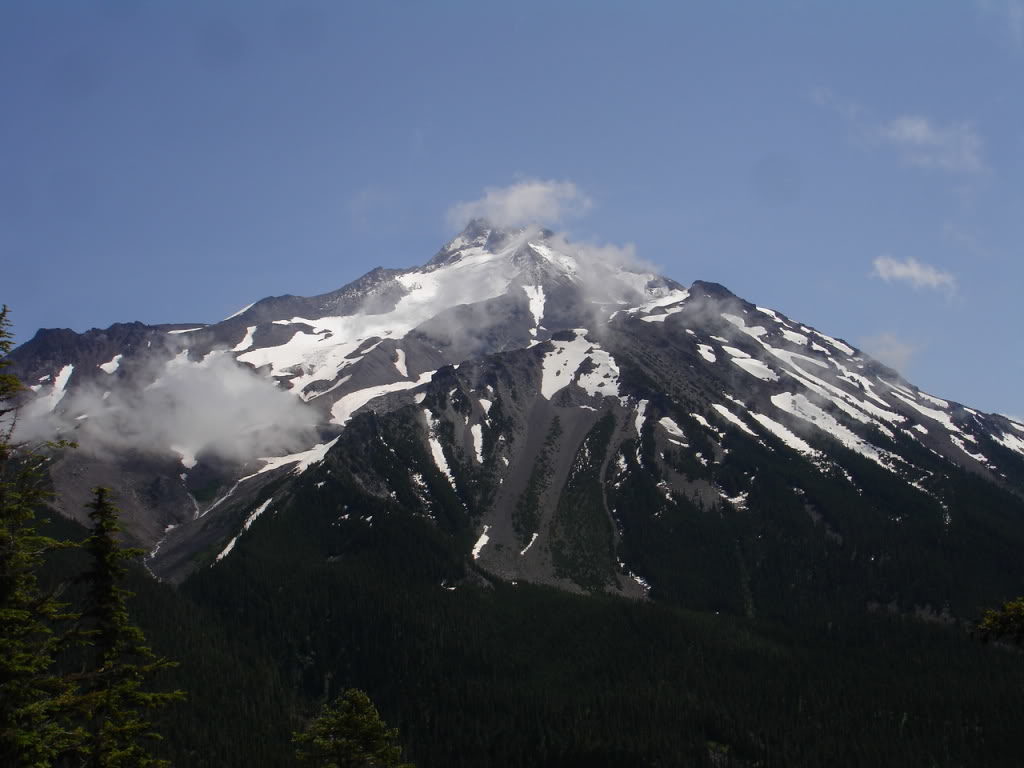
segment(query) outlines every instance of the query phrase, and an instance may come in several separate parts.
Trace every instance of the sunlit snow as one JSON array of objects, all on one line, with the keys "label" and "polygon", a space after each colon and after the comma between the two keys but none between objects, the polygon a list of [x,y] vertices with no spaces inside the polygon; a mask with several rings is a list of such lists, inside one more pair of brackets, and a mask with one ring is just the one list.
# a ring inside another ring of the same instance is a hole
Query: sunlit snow
[{"label": "sunlit snow", "polygon": [[596,367],[592,372],[579,376],[578,384],[591,395],[618,395],[617,379],[619,371],[614,359],[597,345],[585,339],[586,329],[575,329],[576,337],[571,341],[551,341],[553,349],[545,354],[542,363],[542,373],[541,394],[547,399],[572,382],[579,367],[588,356]]},{"label": "sunlit snow", "polygon": [[415,387],[430,381],[434,371],[424,372],[416,381],[401,381],[370,387],[347,394],[334,403],[331,410],[331,422],[340,426],[345,425],[355,412],[371,400],[382,395]]},{"label": "sunlit snow", "polygon": [[530,311],[533,318],[533,330],[539,327],[544,314],[545,302],[545,295],[542,287],[538,285],[536,286],[524,286],[523,289],[528,298]]},{"label": "sunlit snow", "polygon": [[746,372],[759,379],[765,381],[777,381],[779,378],[777,374],[761,361],[753,358],[742,358],[732,357],[731,361]]},{"label": "sunlit snow", "polygon": [[671,435],[681,439],[685,439],[685,435],[681,428],[677,425],[675,421],[669,417],[663,417],[659,420],[659,424]]},{"label": "sunlit snow", "polygon": [[803,394],[782,393],[771,397],[772,403],[781,410],[804,420],[831,435],[848,448],[878,463],[891,471],[897,459],[893,455],[866,442],[826,412],[810,401]]},{"label": "sunlit snow", "polygon": [[268,499],[249,514],[243,523],[242,531],[231,539],[221,552],[216,557],[216,562],[220,561],[232,551],[241,533],[248,530],[255,520],[265,511],[272,501],[272,499]]},{"label": "sunlit snow", "polygon": [[482,451],[483,447],[483,441],[482,428],[480,424],[473,424],[470,429],[473,440],[474,448],[478,463],[482,464],[484,460]]},{"label": "sunlit snow", "polygon": [[120,361],[124,355],[120,354],[116,354],[110,361],[98,365],[99,368],[108,374],[112,374],[118,370]]},{"label": "sunlit snow", "polygon": [[796,435],[784,425],[763,414],[752,412],[749,415],[771,432],[789,447],[806,456],[813,457],[817,457],[820,453],[811,447],[806,441]]},{"label": "sunlit snow", "polygon": [[639,438],[642,434],[642,430],[645,419],[645,413],[648,402],[646,399],[641,399],[637,404],[637,408],[634,423],[636,432]]},{"label": "sunlit snow", "polygon": [[721,404],[712,404],[712,407],[725,419],[736,426],[749,435],[756,437],[756,433],[745,423],[737,416],[725,406]]},{"label": "sunlit snow", "polygon": [[254,345],[254,332],[257,326],[247,326],[245,334],[243,338],[231,351],[234,352],[244,352]]},{"label": "sunlit snow", "polygon": [[395,350],[397,358],[394,363],[396,369],[403,378],[408,378],[409,375],[407,370],[405,352],[401,349],[397,349]]},{"label": "sunlit snow", "polygon": [[257,302],[252,302],[225,318],[224,317],[224,321],[226,321],[236,317],[244,313],[250,309]]},{"label": "sunlit snow", "polygon": [[537,532],[534,532],[531,537],[529,542],[520,552],[520,556],[525,555],[527,551],[531,548],[537,539],[539,535]]},{"label": "sunlit snow", "polygon": [[240,482],[261,474],[293,463],[297,465],[292,469],[291,474],[297,475],[302,473],[312,466],[323,461],[327,453],[336,443],[339,437],[326,443],[318,444],[308,450],[279,457],[263,457],[257,460],[265,462],[263,467],[255,473],[241,478]]},{"label": "sunlit snow", "polygon": [[453,487],[455,483],[442,447],[436,436],[438,423],[431,412],[425,409],[424,412],[428,426],[428,442],[435,464],[438,468],[445,476]]},{"label": "sunlit snow", "polygon": [[488,542],[489,540],[488,531],[490,527],[489,525],[485,525],[483,531],[473,547],[472,552],[472,556],[474,560],[478,559],[481,551]]}]

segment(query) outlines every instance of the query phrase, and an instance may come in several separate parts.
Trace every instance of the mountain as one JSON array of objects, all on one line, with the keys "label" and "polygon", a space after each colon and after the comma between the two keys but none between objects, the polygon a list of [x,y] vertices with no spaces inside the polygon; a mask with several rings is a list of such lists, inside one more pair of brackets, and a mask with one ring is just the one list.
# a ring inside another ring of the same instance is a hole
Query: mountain
[{"label": "mountain", "polygon": [[[340,527],[374,526],[379,515],[418,514],[463,544],[474,569],[504,580],[543,583],[574,591],[663,596],[697,607],[746,612],[783,609],[788,569],[799,560],[844,575],[808,586],[815,599],[839,599],[934,612],[970,613],[995,584],[1002,595],[1024,576],[1010,550],[1024,542],[1024,425],[923,392],[856,348],[776,311],[749,303],[714,283],[696,281],[688,288],[599,248],[572,243],[547,230],[503,230],[477,219],[420,268],[376,269],[337,291],[313,297],[280,296],[260,300],[219,323],[153,326],[131,323],[93,331],[43,330],[11,355],[18,373],[33,389],[22,416],[29,432],[55,431],[81,445],[55,459],[51,472],[60,499],[81,499],[93,484],[111,485],[119,495],[130,535],[152,551],[147,566],[159,577],[176,582],[229,556],[260,515],[294,506],[316,489],[317,505],[333,509]],[[907,571],[917,561],[928,562],[928,579]]]},{"label": "mountain", "polygon": [[11,354],[15,373],[30,386],[19,416],[20,436],[74,438],[79,447],[55,452],[50,470],[61,512],[80,521],[91,485],[113,487],[131,537],[151,552],[145,564],[163,582],[135,573],[133,609],[157,650],[183,662],[166,684],[189,690],[189,703],[169,715],[163,754],[179,766],[288,765],[291,736],[327,697],[351,685],[369,690],[419,766],[626,766],[1011,765],[1019,762],[1019,713],[1024,705],[1024,662],[1020,654],[977,642],[963,629],[984,610],[1020,593],[1024,575],[1024,425],[922,391],[852,345],[706,281],[683,286],[610,250],[572,242],[542,229],[503,230],[476,220],[420,268],[374,271],[331,294],[265,298],[216,324],[120,325],[84,333],[45,329]]}]

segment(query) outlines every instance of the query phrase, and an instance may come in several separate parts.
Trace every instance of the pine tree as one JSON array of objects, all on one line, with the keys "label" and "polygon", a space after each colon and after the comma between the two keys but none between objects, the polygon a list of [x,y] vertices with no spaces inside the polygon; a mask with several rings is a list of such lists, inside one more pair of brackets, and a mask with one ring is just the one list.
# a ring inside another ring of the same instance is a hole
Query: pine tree
[{"label": "pine tree", "polygon": [[332,703],[324,705],[319,715],[308,726],[304,732],[294,734],[293,739],[297,746],[296,755],[300,761],[322,768],[414,768],[411,764],[401,762],[401,747],[397,744],[398,730],[387,727],[366,693],[357,689],[348,689]]},{"label": "pine tree", "polygon": [[54,595],[42,591],[36,578],[46,553],[66,545],[36,532],[36,510],[46,502],[44,455],[13,442],[17,412],[15,398],[24,389],[16,376],[3,372],[13,343],[9,328],[7,306],[0,310],[0,764],[14,766],[47,766],[76,740],[64,719],[72,700],[72,685],[53,670],[62,639],[53,628],[72,617]]},{"label": "pine tree", "polygon": [[84,577],[88,592],[84,619],[91,663],[82,676],[83,685],[78,704],[87,736],[80,750],[84,765],[90,768],[119,768],[168,765],[166,761],[153,757],[146,742],[160,739],[147,718],[147,712],[184,697],[182,691],[158,692],[146,689],[146,683],[161,669],[175,666],[175,662],[156,655],[146,644],[142,630],[131,623],[126,602],[132,593],[121,586],[127,572],[122,562],[140,557],[142,550],[122,547],[115,536],[120,529],[116,508],[110,502],[107,488],[95,488],[93,502],[87,505],[93,525],[91,534],[82,545],[91,558],[91,567]]},{"label": "pine tree", "polygon": [[991,609],[986,612],[977,627],[977,631],[983,641],[993,639],[1006,641],[1019,645],[1024,645],[1024,597],[1020,597],[1007,601],[1000,609]]}]

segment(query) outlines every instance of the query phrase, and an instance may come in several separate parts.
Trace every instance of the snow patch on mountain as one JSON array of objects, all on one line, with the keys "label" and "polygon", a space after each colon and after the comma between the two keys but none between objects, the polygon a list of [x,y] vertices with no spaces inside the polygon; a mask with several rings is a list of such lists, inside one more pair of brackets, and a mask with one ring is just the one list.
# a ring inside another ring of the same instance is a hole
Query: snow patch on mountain
[{"label": "snow patch on mountain", "polygon": [[252,302],[225,318],[224,317],[224,321],[230,320],[243,314],[255,305],[256,302]]},{"label": "snow patch on mountain", "polygon": [[637,403],[636,412],[634,423],[635,428],[638,438],[642,435],[642,431],[645,419],[646,408],[649,400],[643,399]]},{"label": "snow patch on mountain", "polygon": [[254,343],[254,333],[257,326],[248,326],[242,340],[230,351],[235,352],[243,352],[251,348]]},{"label": "snow patch on mountain", "polygon": [[855,355],[855,350],[844,343],[819,331],[813,331],[817,336],[823,339],[832,346],[846,355],[851,357]]},{"label": "snow patch on mountain", "polygon": [[751,375],[763,381],[777,381],[780,377],[761,360],[750,358],[742,358],[732,357],[730,361]]},{"label": "snow patch on mountain", "polygon": [[108,374],[112,374],[118,370],[120,361],[123,357],[123,354],[117,354],[110,361],[97,365],[101,370]]},{"label": "snow patch on mountain", "polygon": [[649,300],[629,310],[629,314],[649,314],[656,309],[684,302],[689,297],[690,293],[687,289],[673,289],[662,295]]},{"label": "snow patch on mountain", "polygon": [[591,396],[619,396],[618,384],[619,368],[612,355],[594,343],[584,360],[590,360],[591,370],[580,374],[576,383]]},{"label": "snow patch on mountain", "polygon": [[[992,438],[1005,447],[1020,454],[1024,455],[1024,440],[1014,434],[1008,433],[1004,433],[1000,435],[993,433]],[[1024,428],[1020,431],[1024,432]]]},{"label": "snow patch on mountain", "polygon": [[533,318],[533,331],[532,335],[536,335],[536,329],[539,327],[544,314],[545,302],[545,295],[542,286],[538,285],[534,286],[524,286],[523,289],[527,296],[529,303],[529,309]]},{"label": "snow patch on mountain", "polygon": [[964,440],[960,439],[957,435],[950,434],[950,441],[965,454],[976,461],[984,465],[988,466],[989,463],[987,458],[983,454],[971,452],[967,447]]},{"label": "snow patch on mountain", "polygon": [[816,458],[820,456],[820,452],[812,448],[806,441],[799,437],[785,426],[764,414],[752,412],[749,414],[764,427],[782,441],[787,446],[810,458]]},{"label": "snow patch on mountain", "polygon": [[408,378],[409,374],[407,369],[405,351],[399,348],[395,350],[396,355],[396,359],[394,362],[395,367],[399,374],[404,378]]},{"label": "snow patch on mountain", "polygon": [[427,421],[428,429],[428,442],[432,457],[437,467],[448,480],[452,487],[455,488],[455,482],[442,448],[440,441],[436,437],[438,430],[438,422],[429,410],[424,409],[424,413]]},{"label": "snow patch on mountain", "polygon": [[923,399],[943,409],[949,409],[949,402],[940,398],[927,394],[919,390],[918,396]]},{"label": "snow patch on mountain", "polygon": [[264,513],[272,502],[272,498],[267,500],[249,514],[243,523],[242,531],[231,539],[221,552],[216,557],[215,562],[219,562],[228,555],[233,549],[238,539],[245,530],[246,532],[259,516]]},{"label": "snow patch on mountain", "polygon": [[356,411],[375,398],[390,393],[416,387],[427,382],[432,378],[434,371],[422,373],[418,379],[411,381],[399,381],[370,387],[346,394],[334,403],[331,410],[331,422],[340,426],[344,426]]},{"label": "snow patch on mountain", "polygon": [[961,431],[953,422],[948,414],[944,411],[926,407],[916,402],[912,399],[896,391],[893,395],[923,415],[939,423],[949,431],[952,432],[961,433]]},{"label": "snow patch on mountain", "polygon": [[277,457],[264,457],[257,460],[265,462],[264,466],[255,473],[244,477],[239,481],[244,481],[263,473],[291,464],[296,464],[290,474],[296,475],[301,474],[311,467],[322,462],[328,452],[338,440],[338,437],[326,443],[318,444],[308,450]]},{"label": "snow patch on mountain", "polygon": [[799,418],[829,434],[846,447],[872,460],[887,469],[893,470],[898,461],[895,456],[866,442],[838,421],[830,414],[820,408],[801,394],[781,393],[771,397],[772,403],[781,410]]},{"label": "snow patch on mountain", "polygon": [[544,355],[542,363],[542,374],[541,393],[546,399],[550,399],[554,394],[569,384],[585,358],[595,345],[585,339],[586,329],[574,329],[575,337],[572,341],[551,341],[552,349]]},{"label": "snow patch on mountain", "polygon": [[739,428],[744,432],[754,437],[758,436],[752,429],[730,410],[725,405],[713,403],[712,407],[726,420]]},{"label": "snow patch on mountain", "polygon": [[488,530],[489,532],[490,526],[485,524],[483,531],[472,548],[472,556],[474,560],[478,559],[483,548],[488,543],[489,539]]},{"label": "snow patch on mountain", "polygon": [[809,342],[808,336],[783,328],[781,332],[784,338],[792,343],[804,346],[808,346]]},{"label": "snow patch on mountain", "polygon": [[674,420],[666,416],[659,419],[659,423],[668,434],[681,440],[685,440],[685,435],[683,431]]},{"label": "snow patch on mountain", "polygon": [[470,430],[473,441],[474,449],[478,463],[483,464],[483,440],[482,427],[479,423],[471,425]]},{"label": "snow patch on mountain", "polygon": [[533,532],[530,540],[524,548],[520,552],[520,556],[524,556],[526,554],[536,541],[539,535],[539,532]]}]

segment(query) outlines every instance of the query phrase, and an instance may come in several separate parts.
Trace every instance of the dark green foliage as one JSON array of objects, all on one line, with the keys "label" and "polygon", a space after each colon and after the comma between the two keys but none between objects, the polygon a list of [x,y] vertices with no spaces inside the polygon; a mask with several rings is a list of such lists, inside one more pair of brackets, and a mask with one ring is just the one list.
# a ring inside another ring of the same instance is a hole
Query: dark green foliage
[{"label": "dark green foliage", "polygon": [[334,701],[323,706],[315,719],[301,732],[295,733],[296,756],[300,762],[323,768],[415,768],[410,764],[401,762],[401,747],[398,743],[398,729],[388,728],[364,691],[349,688]]},{"label": "dark green foliage", "polygon": [[560,420],[556,414],[552,420],[543,445],[534,462],[530,476],[512,514],[512,520],[520,545],[524,545],[531,539],[532,533],[538,531],[541,517],[542,497],[550,482],[552,454],[557,448],[562,432]]},{"label": "dark green foliage", "polygon": [[1024,645],[1024,596],[1008,601],[1000,608],[986,611],[977,628],[978,633],[983,640],[995,639],[1008,641],[1018,645]]},{"label": "dark green foliage", "polygon": [[110,502],[106,488],[95,488],[93,501],[88,505],[93,528],[81,546],[91,559],[89,569],[84,576],[86,607],[83,613],[84,635],[88,644],[86,669],[79,675],[82,685],[74,706],[80,714],[85,738],[78,750],[85,765],[96,768],[110,768],[169,765],[166,761],[154,757],[143,741],[160,739],[148,719],[148,712],[184,697],[181,691],[163,692],[148,690],[145,686],[159,671],[173,666],[173,662],[158,656],[146,645],[143,631],[131,622],[127,607],[130,592],[122,586],[127,573],[123,562],[138,558],[143,553],[139,550],[123,548],[116,539],[119,528],[116,510]]},{"label": "dark green foliage", "polygon": [[[375,563],[389,545],[380,541],[361,556],[334,562],[293,562],[287,571],[242,565],[232,557],[186,586],[191,599],[219,610],[240,643],[265,647],[281,670],[295,675],[303,696],[312,701],[322,697],[325,679],[366,689],[400,727],[417,765],[453,768],[583,764],[634,766],[704,765],[709,740],[725,746],[738,760],[767,765],[972,765],[1011,764],[1017,751],[1018,711],[1024,703],[1024,666],[1019,659],[974,645],[958,631],[869,616],[831,625],[782,627],[600,597],[581,597],[527,585],[444,590],[429,581],[396,579]],[[250,765],[241,754],[224,765]],[[398,538],[417,535],[392,529]],[[246,723],[241,715],[223,719]]]},{"label": "dark green foliage", "polygon": [[609,442],[615,427],[615,420],[611,413],[606,413],[589,432],[578,449],[549,527],[551,538],[550,546],[556,573],[560,578],[568,578],[588,591],[600,591],[614,579],[615,564],[612,526],[603,500],[602,472]]},{"label": "dark green foliage", "polygon": [[[863,612],[839,614],[812,603],[802,617],[784,622],[691,612],[666,604],[647,604],[597,596],[582,597],[520,583],[477,587],[458,580],[466,543],[440,535],[430,521],[393,507],[385,515],[357,485],[343,486],[348,511],[375,509],[373,523],[333,525],[339,515],[313,492],[316,482],[338,475],[329,456],[324,467],[298,485],[293,504],[256,521],[230,558],[190,579],[179,593],[159,592],[195,617],[202,632],[238,649],[249,664],[212,671],[201,643],[183,655],[178,675],[207,664],[184,682],[192,693],[189,707],[211,712],[209,697],[220,697],[218,728],[210,729],[184,708],[166,745],[184,766],[243,766],[287,764],[263,728],[252,730],[253,721],[302,727],[301,717],[335,690],[356,686],[369,692],[389,722],[399,725],[410,756],[420,767],[631,766],[718,765],[726,752],[735,765],[796,766],[887,764],[957,766],[1015,764],[1018,747],[1018,713],[1024,705],[1024,659],[973,642],[962,630]],[[838,547],[802,508],[784,506],[775,514],[783,536],[816,536]],[[732,571],[730,612],[744,614],[740,558],[734,540],[723,539],[721,574]],[[763,575],[766,553],[742,544],[742,562],[750,573]],[[785,476],[758,491],[766,503],[787,486]],[[250,676],[265,669],[275,672],[260,697]],[[235,684],[249,686],[245,695],[224,696],[222,688]],[[731,509],[736,520],[751,514]]]},{"label": "dark green foliage", "polygon": [[41,589],[37,576],[46,554],[64,546],[58,541],[37,532],[36,512],[47,499],[44,455],[12,442],[16,411],[13,400],[22,388],[18,378],[3,372],[12,345],[6,306],[0,312],[0,765],[47,766],[75,740],[64,718],[72,696],[72,685],[54,672],[54,661],[63,640],[56,629],[73,618],[52,592]]}]

